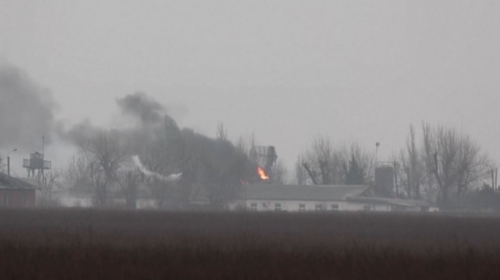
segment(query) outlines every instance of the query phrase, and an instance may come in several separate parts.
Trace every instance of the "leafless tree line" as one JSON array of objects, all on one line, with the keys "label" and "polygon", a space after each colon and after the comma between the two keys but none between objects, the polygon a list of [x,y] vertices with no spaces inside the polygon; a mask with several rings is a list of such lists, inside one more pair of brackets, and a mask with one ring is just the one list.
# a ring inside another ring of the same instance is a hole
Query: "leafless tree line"
[{"label": "leafless tree line", "polygon": [[54,170],[46,171],[43,175],[38,177],[38,183],[39,194],[37,197],[37,205],[44,207],[50,207],[59,206],[59,200],[53,196],[53,192],[57,189],[63,188],[60,180],[62,175],[62,171],[58,169]]},{"label": "leafless tree line", "polygon": [[360,184],[367,184],[373,180],[373,173],[374,155],[362,147],[359,143],[355,142],[348,145],[346,144],[334,145],[330,138],[320,135],[314,138],[311,145],[298,157],[295,167],[296,180],[298,184],[320,184],[324,185],[345,184],[349,184],[353,185]]},{"label": "leafless tree line", "polygon": [[[421,137],[417,136],[415,127],[411,125],[404,148],[393,154],[391,161],[395,170],[395,192],[398,197],[403,198],[424,199],[438,202],[442,204],[447,204],[454,200],[462,198],[467,192],[482,185],[489,176],[494,165],[488,155],[482,152],[479,145],[468,135],[461,132],[454,128],[440,125],[434,126],[423,122]],[[335,145],[328,137],[319,135],[314,138],[311,144],[298,158],[295,165],[295,179],[298,184],[323,184],[327,185],[342,184],[372,184],[374,179],[375,160],[374,153],[367,150],[357,143]]]},{"label": "leafless tree line", "polygon": [[[215,140],[188,129],[180,130],[170,117],[166,117],[163,128],[155,128],[164,132],[155,131],[154,137],[135,134],[130,135],[123,131],[104,129],[97,129],[78,140],[79,153],[73,157],[64,173],[64,180],[73,189],[84,188],[93,190],[93,205],[100,207],[109,205],[110,189],[115,196],[118,190],[125,202],[125,206],[132,209],[137,207],[137,201],[140,194],[149,193],[157,208],[168,208],[185,209],[197,204],[208,204],[210,208],[219,209],[227,208],[227,203],[236,196],[243,179],[250,175],[251,165],[246,154],[242,152],[227,139],[227,133],[221,123],[218,127]],[[144,168],[159,176],[152,176],[143,172],[132,160],[132,156],[138,156]],[[183,173],[179,180],[167,180],[168,175]]]},{"label": "leafless tree line", "polygon": [[448,204],[453,200],[462,198],[469,190],[481,186],[484,180],[488,178],[489,172],[493,167],[493,163],[486,153],[482,152],[479,145],[468,135],[460,132],[455,128],[441,125],[433,126],[427,123],[422,123],[422,138],[418,142],[414,126],[410,126],[405,148],[400,151],[394,158],[398,180],[400,196],[411,198],[424,198],[430,200],[435,200],[443,204]]},{"label": "leafless tree line", "polygon": [[[136,93],[117,100],[123,116],[132,118],[135,126],[125,129],[110,129],[95,127],[85,122],[62,135],[78,147],[78,152],[65,169],[48,172],[39,180],[42,204],[49,205],[53,203],[52,191],[63,185],[72,189],[86,189],[92,192],[92,203],[98,207],[109,207],[118,192],[128,208],[136,208],[138,199],[148,192],[156,207],[184,209],[200,203],[218,209],[226,207],[228,202],[237,195],[241,185],[250,181],[256,176],[255,159],[250,151],[257,146],[254,135],[248,139],[241,137],[234,143],[230,142],[227,131],[221,122],[217,127],[214,139],[207,137],[188,129],[180,129],[172,118],[165,113],[162,106],[144,94]],[[392,161],[395,171],[395,189],[398,197],[434,200],[444,203],[461,197],[484,180],[492,167],[492,162],[473,139],[451,127],[433,126],[424,122],[421,135],[417,135],[415,127],[411,126],[404,149],[393,154]],[[311,144],[298,158],[294,167],[295,181],[299,184],[326,184],[368,185],[373,183],[376,163],[375,149],[367,149],[357,142],[349,143],[335,143],[328,137],[320,135],[313,139]],[[278,160],[268,171],[273,184],[287,183],[288,170],[282,160]],[[179,180],[165,180],[170,174],[182,174]],[[137,166],[133,156],[140,158],[142,168]]]}]

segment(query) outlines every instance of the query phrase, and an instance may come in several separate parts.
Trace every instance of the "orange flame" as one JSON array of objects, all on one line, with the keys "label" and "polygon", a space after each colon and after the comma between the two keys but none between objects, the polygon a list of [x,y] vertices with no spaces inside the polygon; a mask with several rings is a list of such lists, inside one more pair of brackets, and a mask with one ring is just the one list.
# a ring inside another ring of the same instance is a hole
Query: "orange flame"
[{"label": "orange flame", "polygon": [[267,174],[265,173],[264,169],[259,166],[257,171],[258,173],[258,174],[262,180],[269,180],[269,178]]}]

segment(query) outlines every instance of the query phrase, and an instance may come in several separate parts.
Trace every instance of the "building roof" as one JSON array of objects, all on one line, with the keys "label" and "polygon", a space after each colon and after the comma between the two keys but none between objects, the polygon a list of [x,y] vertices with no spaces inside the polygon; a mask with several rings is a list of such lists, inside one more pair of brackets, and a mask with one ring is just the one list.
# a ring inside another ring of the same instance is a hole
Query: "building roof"
[{"label": "building roof", "polygon": [[369,186],[359,185],[244,185],[240,197],[241,199],[250,200],[284,200],[307,201],[339,201],[346,200],[347,197],[359,196],[369,189]]},{"label": "building roof", "polygon": [[0,172],[0,189],[22,189],[24,190],[35,189],[37,188],[33,185],[16,178],[7,175],[7,174]]},{"label": "building roof", "polygon": [[374,197],[348,197],[347,200],[353,202],[367,203],[378,204],[387,204],[396,206],[409,207],[436,207],[436,206],[428,202],[423,200],[401,199],[386,198]]}]

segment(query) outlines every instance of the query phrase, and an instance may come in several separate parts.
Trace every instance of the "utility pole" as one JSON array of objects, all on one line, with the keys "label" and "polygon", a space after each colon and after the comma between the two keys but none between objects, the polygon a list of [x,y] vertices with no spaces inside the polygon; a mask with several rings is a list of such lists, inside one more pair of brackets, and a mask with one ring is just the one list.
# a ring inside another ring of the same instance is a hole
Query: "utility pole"
[{"label": "utility pole", "polygon": [[496,188],[495,179],[495,169],[491,169],[491,173],[490,171],[491,177],[491,186],[494,192]]},{"label": "utility pole", "polygon": [[394,181],[396,189],[396,198],[399,198],[399,188],[397,174],[397,163],[395,160],[393,164],[394,166]]},{"label": "utility pole", "polygon": [[496,168],[495,171],[495,176],[494,183],[495,181],[493,188],[493,189],[495,192],[498,188],[498,180],[497,182],[498,176],[498,168]]},{"label": "utility pole", "polygon": [[45,167],[45,155],[44,151],[45,145],[45,138],[43,134],[42,137],[42,181],[44,185],[45,183],[44,169]]},{"label": "utility pole", "polygon": [[10,178],[10,153],[12,153],[18,150],[17,149],[17,148],[13,150],[7,154],[7,174]]}]

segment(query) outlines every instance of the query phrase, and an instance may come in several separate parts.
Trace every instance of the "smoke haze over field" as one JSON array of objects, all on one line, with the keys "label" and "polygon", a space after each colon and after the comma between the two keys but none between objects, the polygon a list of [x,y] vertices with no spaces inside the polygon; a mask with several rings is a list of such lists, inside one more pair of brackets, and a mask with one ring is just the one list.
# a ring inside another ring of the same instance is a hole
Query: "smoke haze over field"
[{"label": "smoke haze over field", "polygon": [[21,70],[12,66],[6,65],[0,65],[0,148],[10,147],[23,148],[39,147],[42,135],[47,134],[48,138],[46,140],[50,141],[51,132],[56,129],[56,122],[54,114],[56,106],[51,94],[46,90],[34,82]]},{"label": "smoke haze over field", "polygon": [[324,279],[327,274],[346,279],[500,279],[500,215],[500,30],[500,0],[244,0],[82,0],[0,0],[0,280],[21,273],[20,279],[90,278],[109,279],[175,278],[286,279]]},{"label": "smoke haze over field", "polygon": [[98,129],[105,128],[119,129],[126,133],[137,140],[149,141],[158,136],[157,133],[162,133],[163,129],[160,127],[163,123],[163,118],[167,113],[163,105],[154,100],[144,93],[134,93],[116,99],[116,104],[119,110],[118,118],[122,124],[120,127],[99,126],[95,125],[88,119],[73,126],[67,131],[62,133],[62,138],[76,144]]},{"label": "smoke haze over field", "polygon": [[[57,102],[53,98],[51,93],[35,82],[22,70],[14,66],[4,64],[0,66],[0,151],[4,150],[8,152],[15,148],[20,150],[25,158],[29,152],[41,151],[42,136],[44,136],[46,144],[52,152],[52,156],[56,156],[62,151],[66,153],[59,164],[64,165],[69,153],[75,152],[75,148],[82,144],[88,137],[100,129],[109,127],[93,124],[88,118],[73,125],[65,125],[63,121],[56,119]],[[126,121],[126,127],[117,128],[136,141],[152,141],[164,130],[160,127],[163,123],[163,118],[167,113],[165,107],[145,94],[140,92],[115,99],[119,110],[119,118]],[[20,166],[13,165],[13,170]],[[170,176],[164,178],[170,180]]]},{"label": "smoke haze over field", "polygon": [[[53,148],[55,152],[72,146],[73,152],[93,150],[98,147],[90,147],[92,141],[103,141],[101,131],[110,129],[118,133],[120,139],[125,141],[126,151],[132,158],[134,164],[146,176],[169,182],[181,180],[181,173],[164,175],[147,169],[142,163],[138,155],[132,155],[136,152],[146,149],[165,140],[165,134],[176,134],[182,143],[174,149],[185,147],[190,156],[208,163],[214,160],[221,162],[227,161],[234,163],[234,158],[239,156],[230,142],[220,143],[188,129],[181,132],[163,105],[144,93],[139,92],[115,99],[120,118],[126,121],[127,125],[122,127],[111,127],[95,125],[88,118],[74,125],[62,125],[62,121],[56,120],[54,112],[56,104],[49,92],[41,89],[17,68],[10,66],[1,66],[0,73],[1,120],[0,125],[0,150],[12,147],[23,148],[23,153],[36,150],[40,145],[41,136],[45,135],[47,139],[54,139]],[[173,131],[165,131],[167,122],[173,122]],[[113,145],[110,141],[104,145]],[[191,152],[196,149],[196,153]]]},{"label": "smoke haze over field", "polygon": [[[500,159],[498,120],[500,99],[500,36],[496,29],[500,24],[499,1],[433,0],[411,1],[296,1],[274,0],[260,2],[248,1],[150,1],[146,4],[131,0],[86,1],[76,4],[71,1],[0,1],[0,59],[20,68],[42,86],[49,88],[58,104],[58,116],[74,124],[86,118],[95,126],[110,125],[116,100],[139,89],[165,106],[167,113],[179,122],[178,114],[183,116],[182,125],[212,136],[218,121],[224,122],[231,139],[254,132],[260,144],[274,144],[289,166],[317,133],[329,135],[335,142],[357,140],[374,152],[376,142],[380,142],[379,159],[387,159],[393,151],[402,148],[410,122],[418,127],[423,120],[463,128],[496,160]],[[28,133],[54,125],[53,119],[44,108],[54,108],[48,98],[31,104],[38,109],[40,125],[20,119],[18,124]],[[121,111],[128,115],[139,114],[141,121],[153,120],[161,108],[152,106],[150,112],[137,111],[132,99],[121,102],[127,105]],[[9,105],[9,112],[20,115],[15,105]],[[2,141],[11,142],[13,136],[2,134]],[[189,108],[191,114],[186,113],[176,108]],[[36,85],[35,92],[44,92]],[[23,77],[17,85],[24,84]]]}]

